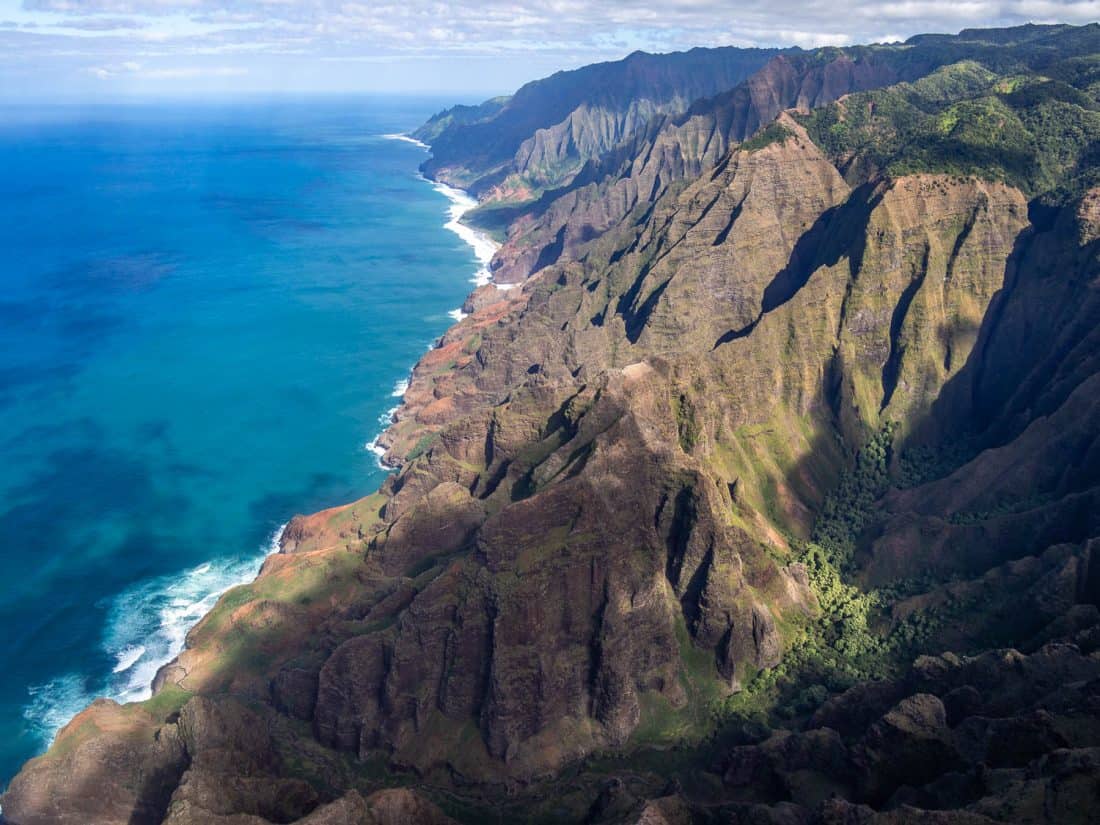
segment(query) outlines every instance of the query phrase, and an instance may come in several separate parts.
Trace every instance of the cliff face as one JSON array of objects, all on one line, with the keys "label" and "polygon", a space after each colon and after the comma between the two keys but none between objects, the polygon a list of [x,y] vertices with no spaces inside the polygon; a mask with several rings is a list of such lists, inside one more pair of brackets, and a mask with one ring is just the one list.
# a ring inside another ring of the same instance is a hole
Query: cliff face
[{"label": "cliff face", "polygon": [[588,243],[633,213],[639,214],[671,187],[694,178],[721,159],[732,145],[743,141],[787,109],[809,110],[850,92],[886,85],[898,79],[898,72],[887,59],[872,52],[856,53],[856,60],[847,54],[778,55],[744,82],[712,98],[698,101],[684,114],[652,121],[647,129],[638,129],[608,152],[596,157],[568,185],[549,192],[511,225],[507,242],[493,261],[494,276],[500,283],[516,283],[549,264],[581,257]]},{"label": "cliff face", "polygon": [[[721,159],[730,146],[750,138],[785,110],[810,112],[846,96],[924,78],[938,69],[962,61],[981,61],[1007,74],[1045,70],[1057,59],[1090,49],[1080,30],[1063,31],[1055,27],[1020,28],[1004,45],[993,46],[977,32],[964,32],[956,37],[919,37],[902,47],[854,47],[775,55],[751,77],[708,98],[696,100],[686,112],[652,119],[601,154],[595,155],[570,179],[544,191],[538,201],[507,210],[511,220],[505,244],[491,265],[499,283],[517,283],[549,264],[583,258],[592,240],[631,216],[638,217],[669,187],[694,178]],[[909,98],[938,93],[943,100],[960,94],[958,86],[927,84],[918,93],[902,92]],[[888,132],[913,114],[894,107],[880,119],[891,124],[875,124]],[[970,111],[962,123],[978,129],[1000,129],[995,118],[987,120]],[[1011,164],[1023,147],[998,146],[1003,161]],[[852,158],[833,158],[846,171]],[[865,136],[867,142],[884,139],[879,131]],[[861,153],[866,163],[878,160],[874,153]],[[919,155],[920,147],[910,144],[905,151]],[[855,177],[867,177],[867,170],[853,170]],[[950,82],[961,83],[958,73],[953,73]]]},{"label": "cliff face", "polygon": [[413,135],[432,144],[433,156],[422,168],[428,176],[465,189],[484,199],[505,195],[528,197],[542,189],[566,184],[588,159],[598,157],[657,116],[683,112],[694,101],[733,87],[760,68],[778,50],[725,47],[659,55],[637,52],[618,62],[592,65],[529,83],[505,101],[491,101],[479,107],[457,107],[438,114]]},{"label": "cliff face", "polygon": [[[188,637],[188,650],[158,675],[158,693],[142,706],[98,702],[72,721],[46,755],[28,764],[2,799],[9,821],[206,823],[463,821],[660,822],[1087,822],[1096,818],[1100,769],[1100,574],[1095,555],[1100,529],[1100,190],[1089,178],[1096,85],[1082,54],[1100,53],[1097,29],[1025,29],[982,36],[982,54],[1022,41],[1049,58],[1049,38],[1068,37],[1042,79],[1005,81],[999,63],[946,65],[909,82],[836,100],[840,88],[889,82],[878,68],[829,53],[802,76],[771,68],[731,97],[758,100],[782,87],[772,122],[754,138],[683,158],[690,117],[648,133],[635,172],[592,196],[609,218],[576,255],[563,255],[508,292],[485,286],[467,301],[470,311],[416,367],[404,403],[382,442],[399,471],[372,497],[293,521],[255,583],[229,592]],[[624,209],[614,196],[660,155],[681,177]],[[997,140],[1018,140],[1034,160],[1014,165],[978,140],[969,120],[988,110],[1002,118]],[[1049,154],[1048,111],[1068,127]],[[1044,85],[1058,77],[1090,100]]]}]

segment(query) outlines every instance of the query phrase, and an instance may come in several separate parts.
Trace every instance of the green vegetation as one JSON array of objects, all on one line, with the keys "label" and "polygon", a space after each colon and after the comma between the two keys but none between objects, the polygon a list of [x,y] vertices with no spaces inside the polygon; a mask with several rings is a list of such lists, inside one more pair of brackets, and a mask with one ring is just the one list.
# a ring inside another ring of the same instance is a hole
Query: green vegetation
[{"label": "green vegetation", "polygon": [[509,200],[494,200],[479,205],[463,215],[463,223],[486,233],[497,242],[503,244],[508,240],[508,227],[531,207],[532,201],[528,200],[515,201]]},{"label": "green vegetation", "polygon": [[140,704],[157,719],[165,719],[178,712],[193,694],[189,691],[175,684],[167,683],[155,695]]},{"label": "green vegetation", "polygon": [[773,121],[740,146],[743,150],[751,152],[760,150],[770,145],[783,142],[794,134],[791,130],[777,121]]},{"label": "green vegetation", "polygon": [[411,462],[423,455],[430,449],[437,439],[437,434],[433,433],[429,433],[421,437],[406,456],[406,461]]},{"label": "green vegetation", "polygon": [[496,96],[477,105],[457,105],[436,114],[413,133],[413,138],[430,143],[434,141],[447,130],[452,128],[488,120],[498,114],[510,100],[510,95]]},{"label": "green vegetation", "polygon": [[898,456],[893,484],[902,489],[915,487],[928,482],[945,477],[974,457],[978,450],[970,441],[963,440],[935,447],[919,446],[907,449]]},{"label": "green vegetation", "polygon": [[771,713],[782,719],[812,713],[831,693],[841,691],[862,680],[884,678],[898,671],[920,651],[938,627],[939,618],[933,613],[916,613],[902,622],[891,622],[887,611],[900,597],[925,589],[931,582],[900,582],[889,588],[866,591],[848,581],[859,537],[870,522],[875,503],[893,483],[889,470],[893,456],[892,442],[897,426],[889,422],[860,449],[853,466],[823,503],[809,541],[800,542],[792,538],[821,610],[816,618],[787,629],[786,637],[790,646],[779,665],[747,679],[744,691],[715,703],[711,708],[719,720],[727,722],[755,718]]},{"label": "green vegetation", "polygon": [[688,701],[679,708],[674,707],[664,696],[652,691],[641,693],[640,700],[642,707],[641,722],[631,735],[630,744],[635,747],[665,747],[679,743],[698,743],[714,730],[723,700],[724,688],[716,678],[714,658],[711,652],[699,649],[693,643],[683,616],[677,614],[675,628],[681,663],[680,682]]},{"label": "green vegetation", "polygon": [[1099,70],[1094,62],[1074,57],[1044,69],[1060,76],[1056,79],[1029,71],[1018,63],[1001,75],[973,59],[948,65],[917,81],[857,94],[801,118],[812,139],[840,163],[867,173],[876,171],[889,174],[940,173],[1008,182],[1031,196],[1046,195],[1046,199],[1058,203],[1100,180],[1095,161],[1100,130],[1100,108],[1095,97]]},{"label": "green vegetation", "polygon": [[690,454],[699,441],[701,434],[694,406],[690,399],[685,394],[681,394],[672,401],[678,428],[679,445],[683,451]]},{"label": "green vegetation", "polygon": [[805,554],[806,558],[822,559],[830,567],[845,571],[850,566],[856,541],[870,517],[873,504],[889,487],[889,467],[892,441],[896,426],[893,422],[887,422],[880,432],[873,436],[858,453],[854,468],[843,476],[837,488],[825,498]]},{"label": "green vegetation", "polygon": [[984,510],[960,511],[952,514],[948,520],[953,524],[963,525],[976,523],[1003,516],[1021,513],[1044,505],[1051,502],[1054,498],[1050,493],[1034,495],[1019,499],[1002,501]]}]

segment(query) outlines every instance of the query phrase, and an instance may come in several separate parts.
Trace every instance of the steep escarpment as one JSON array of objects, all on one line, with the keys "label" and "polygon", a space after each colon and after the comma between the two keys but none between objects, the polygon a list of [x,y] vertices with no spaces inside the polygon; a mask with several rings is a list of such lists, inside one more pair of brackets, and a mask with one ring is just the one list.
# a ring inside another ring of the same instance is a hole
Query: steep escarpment
[{"label": "steep escarpment", "polygon": [[655,120],[644,130],[637,130],[616,147],[589,163],[567,186],[548,193],[510,227],[508,241],[493,262],[494,278],[503,283],[516,282],[552,263],[580,257],[586,244],[633,214],[639,215],[669,188],[699,175],[704,168],[716,164],[732,145],[742,142],[785,110],[795,108],[806,110],[827,103],[846,93],[886,85],[899,79],[898,70],[892,65],[891,52],[826,50],[822,52],[776,56],[744,83],[713,97],[697,101],[684,114]]},{"label": "steep escarpment", "polygon": [[[781,112],[751,140],[735,140],[586,239],[583,254],[562,256],[510,291],[483,286],[467,301],[468,312],[417,365],[393,425],[380,441],[398,471],[371,497],[293,521],[255,583],[229,592],[189,636],[187,651],[158,675],[157,695],[144,705],[93,704],[12,782],[3,809],[12,822],[245,822],[442,821],[673,822],[1089,822],[1100,808],[1100,577],[1096,554],[1100,532],[1100,199],[1088,158],[1100,134],[1088,49],[1100,53],[1096,27],[970,34],[977,60],[945,61],[904,82],[836,97],[833,90]],[[1068,38],[1038,76],[1007,49],[1026,43],[1037,61],[1049,38]]]},{"label": "steep escarpment", "polygon": [[[614,148],[593,159],[567,184],[545,192],[537,202],[501,211],[511,219],[507,240],[492,264],[498,282],[515,283],[551,263],[583,257],[591,240],[624,220],[636,220],[662,192],[717,162],[730,146],[750,138],[788,108],[807,113],[848,95],[924,78],[937,69],[964,61],[988,80],[996,76],[1005,92],[1020,78],[1047,71],[1057,78],[1058,88],[1082,106],[1088,103],[1070,83],[1087,86],[1081,61],[1092,46],[1081,30],[1056,27],[1020,27],[1006,44],[993,45],[979,32],[964,32],[956,37],[915,38],[903,47],[855,47],[778,55],[739,85],[693,103],[685,113],[651,120],[645,129],[637,129]],[[887,98],[906,97],[906,107],[877,108],[883,103],[874,95],[867,95],[870,109],[860,114],[908,131],[919,110],[946,101],[964,108],[963,126],[983,140],[1001,128],[1001,116],[964,102],[973,79],[953,71],[948,81],[918,83],[913,90],[892,92]],[[938,152],[944,142],[936,132],[907,140],[903,153],[909,161]],[[1034,148],[1013,144],[988,152],[975,168],[991,163],[1016,164]],[[865,137],[866,141],[887,139],[889,128]],[[862,163],[876,160],[873,152],[861,151]],[[1069,123],[1065,134],[1055,140],[1074,139]],[[1048,158],[1056,158],[1060,151],[1049,146]],[[952,112],[939,123],[955,123]],[[767,140],[774,135],[769,131],[756,138]]]},{"label": "steep escarpment", "polygon": [[659,115],[683,112],[693,101],[733,87],[760,68],[777,50],[724,47],[658,55],[636,52],[621,61],[592,65],[529,83],[507,99],[496,99],[476,107],[460,106],[437,114],[413,135],[433,146],[433,157],[423,167],[425,174],[483,197],[495,191],[525,198],[545,188],[564,184],[591,158],[597,157]]}]

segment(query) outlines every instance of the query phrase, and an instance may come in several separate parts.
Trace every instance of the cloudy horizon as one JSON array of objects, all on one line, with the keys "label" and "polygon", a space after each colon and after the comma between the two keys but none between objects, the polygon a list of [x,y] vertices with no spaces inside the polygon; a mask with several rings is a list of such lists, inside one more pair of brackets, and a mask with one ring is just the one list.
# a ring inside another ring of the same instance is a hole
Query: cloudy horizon
[{"label": "cloudy horizon", "polygon": [[593,62],[618,59],[635,50],[666,52],[701,46],[814,46],[896,41],[924,32],[953,33],[967,27],[1004,26],[1032,22],[1090,23],[1100,19],[1100,0],[957,0],[907,0],[888,2],[756,0],[731,8],[711,0],[623,0],[619,2],[500,0],[446,3],[411,0],[372,3],[333,0],[0,0],[0,100],[110,100],[136,97],[211,96],[262,94],[435,93],[485,95],[510,91],[532,79]]}]

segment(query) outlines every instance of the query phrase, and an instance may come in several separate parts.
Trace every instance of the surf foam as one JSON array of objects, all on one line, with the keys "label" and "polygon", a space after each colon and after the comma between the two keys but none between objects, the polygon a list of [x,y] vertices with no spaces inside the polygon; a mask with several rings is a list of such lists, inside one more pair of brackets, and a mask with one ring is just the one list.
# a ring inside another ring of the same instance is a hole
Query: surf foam
[{"label": "surf foam", "polygon": [[[444,227],[453,232],[473,248],[479,267],[470,281],[480,286],[491,283],[490,261],[500,245],[487,234],[460,223],[463,216],[478,205],[476,200],[466,192],[443,183],[429,180],[420,176],[451,201],[449,212],[450,219]],[[404,133],[392,133],[381,135],[386,139],[408,142],[425,150],[431,150],[429,145]]]},{"label": "surf foam", "polygon": [[177,575],[161,576],[136,585],[112,600],[108,608],[107,626],[102,644],[103,650],[116,664],[105,683],[95,684],[83,674],[70,673],[29,689],[30,699],[22,715],[47,746],[60,729],[97,697],[105,696],[121,703],[141,701],[152,696],[152,681],[158,669],[173,659],[183,650],[187,633],[216,603],[219,597],[232,587],[253,581],[267,555],[278,551],[284,524],[274,531],[259,553],[215,560],[197,566]]},{"label": "surf foam", "polygon": [[427,144],[408,135],[403,133],[382,134],[383,139],[396,140],[409,143],[428,151],[430,148]]},{"label": "surf foam", "polygon": [[449,212],[449,221],[443,226],[457,235],[472,248],[479,265],[470,281],[478,286],[493,283],[489,264],[500,245],[487,234],[461,223],[461,218],[468,212],[477,206],[477,201],[464,191],[439,182],[429,181],[435,190],[441,193],[451,201]]}]

